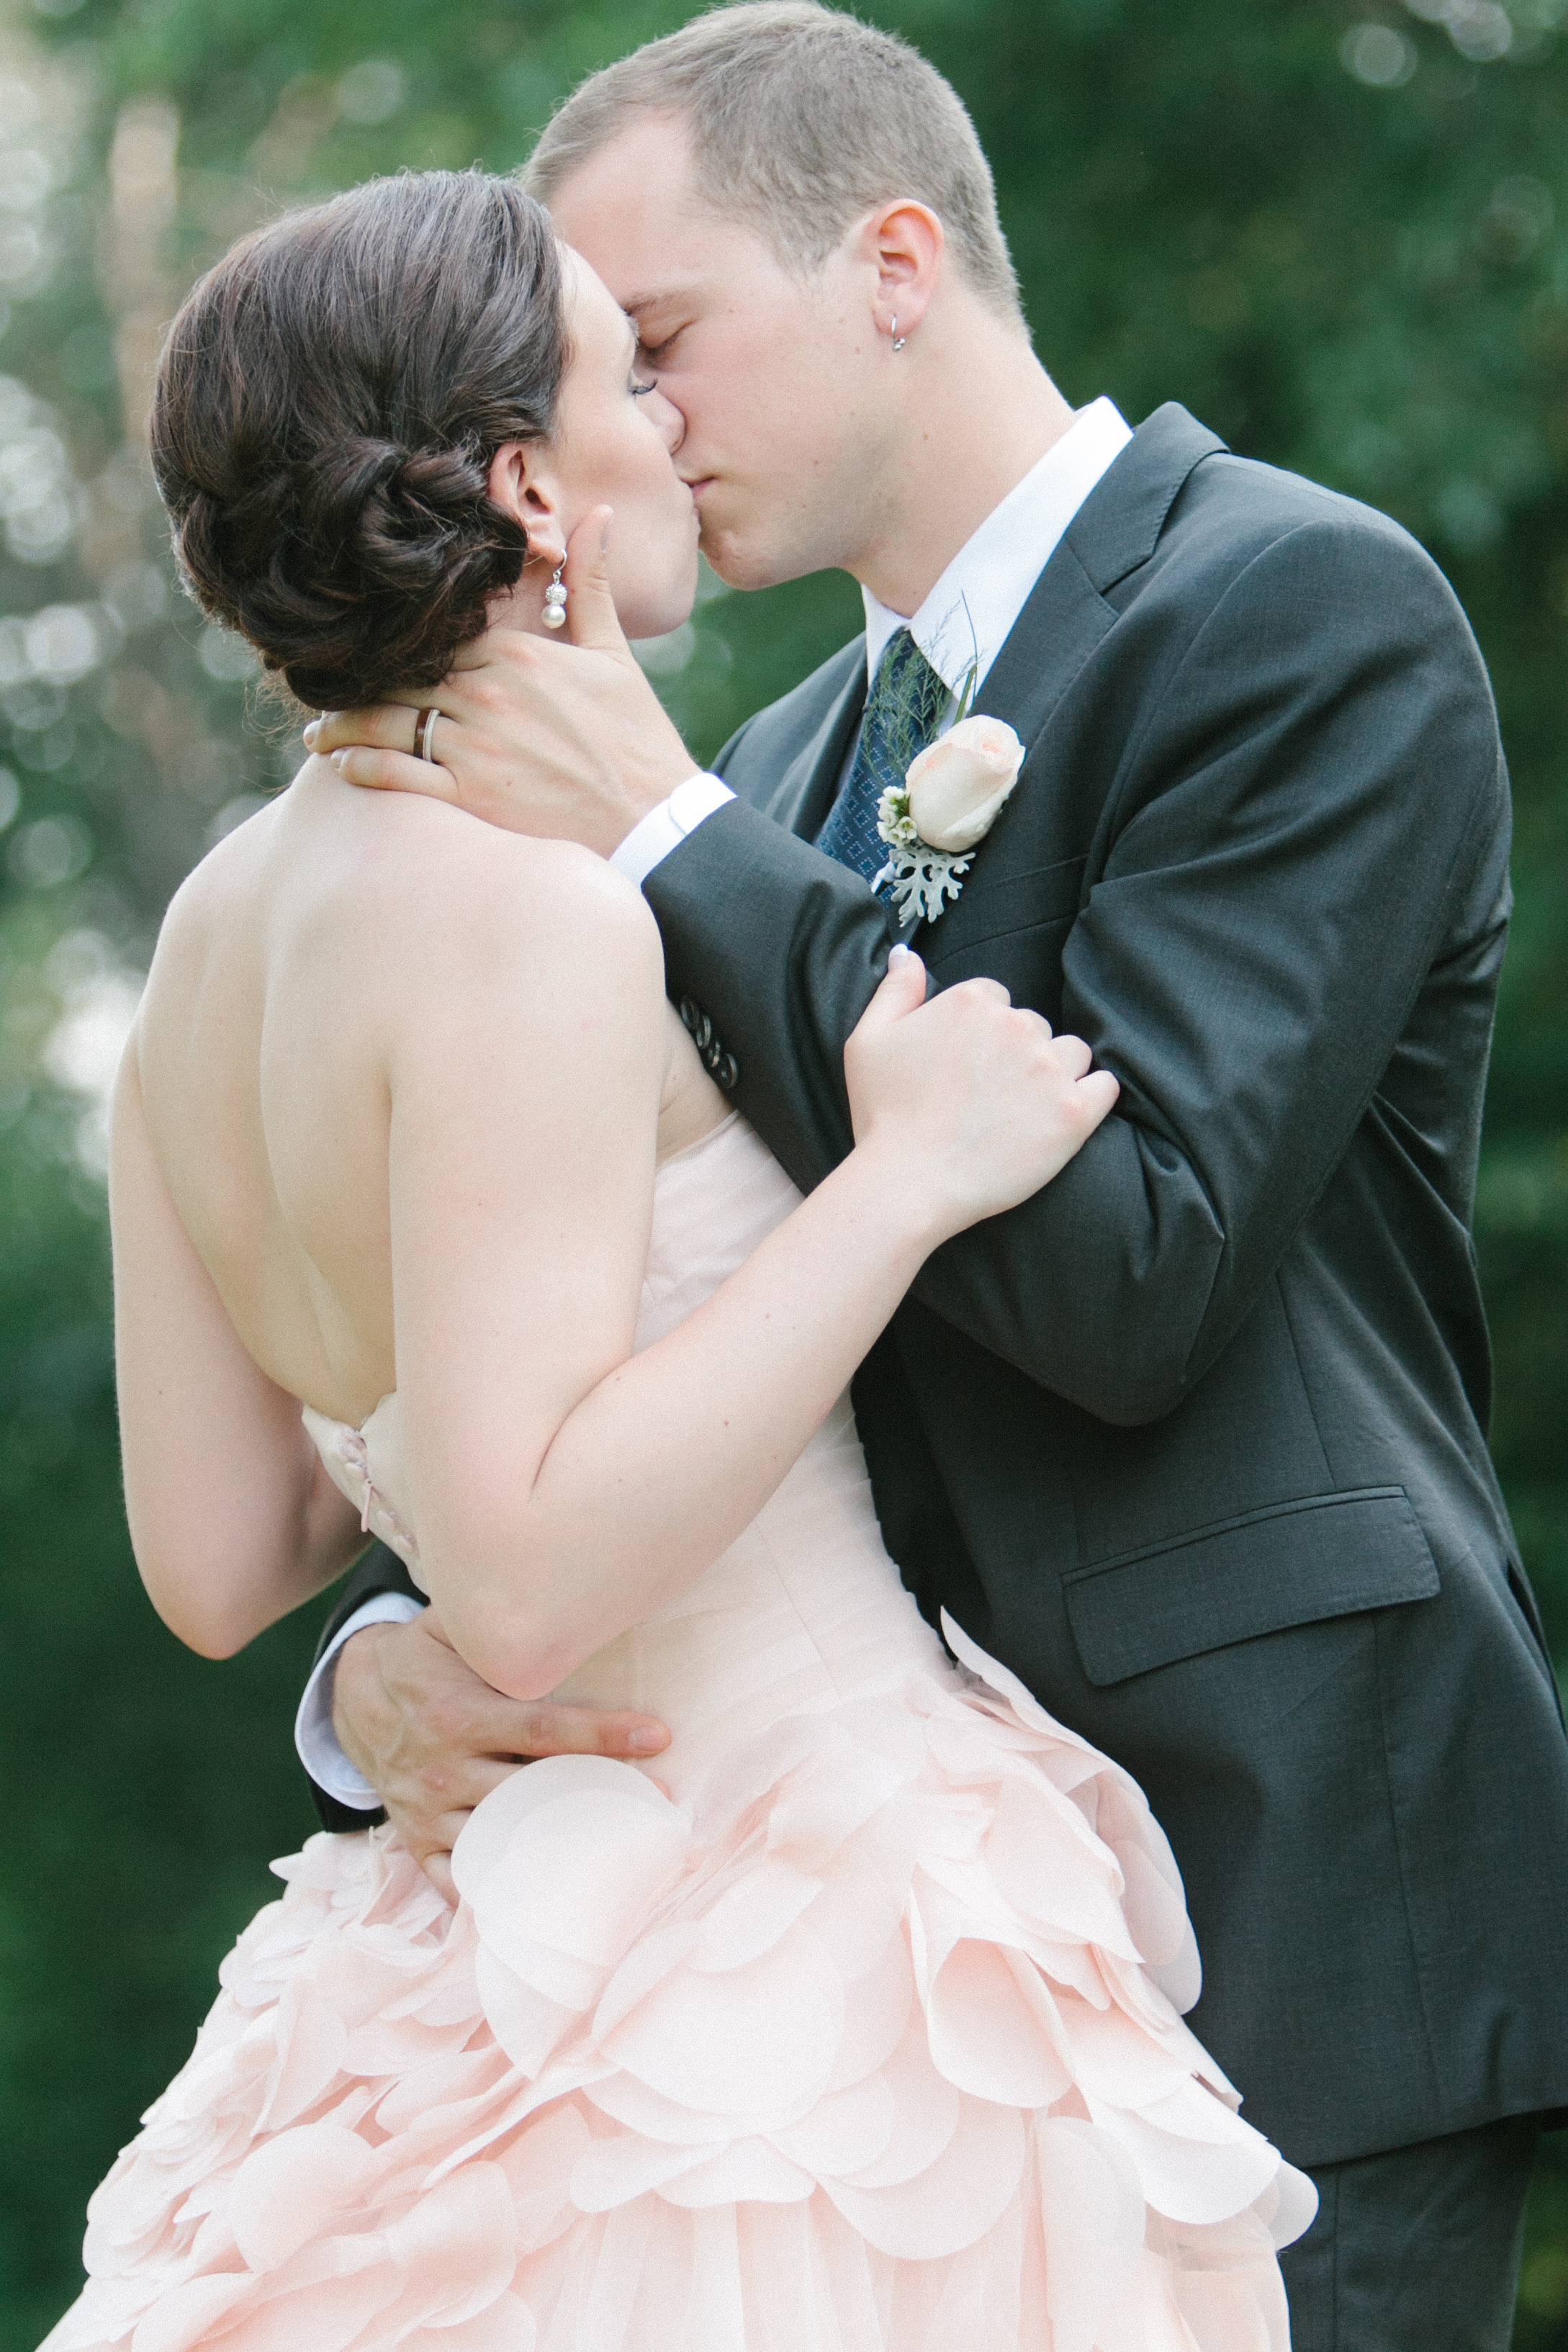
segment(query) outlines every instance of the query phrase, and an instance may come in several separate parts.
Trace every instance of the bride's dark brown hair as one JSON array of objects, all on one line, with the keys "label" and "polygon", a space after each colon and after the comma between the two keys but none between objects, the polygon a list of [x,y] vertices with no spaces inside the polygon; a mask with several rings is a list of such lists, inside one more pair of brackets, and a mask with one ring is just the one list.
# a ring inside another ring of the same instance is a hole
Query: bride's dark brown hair
[{"label": "bride's dark brown hair", "polygon": [[524,529],[489,499],[488,470],[499,446],[549,434],[566,355],[559,252],[547,213],[515,183],[476,173],[428,172],[377,181],[282,219],[243,240],[193,289],[173,324],[161,359],[151,421],[152,457],[183,573],[205,613],[242,633],[304,704],[334,708],[376,700],[390,688],[434,685],[462,645],[484,629],[488,600],[517,582],[529,548]]}]

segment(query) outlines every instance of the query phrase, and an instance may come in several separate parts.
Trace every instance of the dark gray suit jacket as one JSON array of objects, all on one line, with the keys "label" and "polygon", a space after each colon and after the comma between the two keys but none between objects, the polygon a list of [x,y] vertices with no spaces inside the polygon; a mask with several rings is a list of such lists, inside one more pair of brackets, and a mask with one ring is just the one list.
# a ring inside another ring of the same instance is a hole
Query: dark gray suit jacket
[{"label": "dark gray suit jacket", "polygon": [[[1117,1112],[1044,1193],[937,1253],[855,1382],[855,1403],[888,1545],[928,1617],[942,1608],[1143,1784],[1181,1863],[1206,1973],[1194,2026],[1247,2095],[1247,2113],[1300,2163],[1323,2163],[1568,2101],[1568,1745],[1537,1618],[1484,1443],[1490,1368],[1468,1233],[1485,1067],[1508,907],[1506,778],[1486,674],[1460,609],[1433,563],[1387,519],[1299,479],[1238,458],[1175,405],[1143,425],[1052,555],[979,698],[1028,748],[1019,783],[952,907],[914,938],[938,986],[982,972],[1088,1041],[1123,1086]],[[858,642],[741,730],[719,762],[738,795],[647,877],[675,996],[694,999],[739,1065],[736,1101],[804,1189],[850,1148],[841,1048],[886,963],[888,920],[859,880],[806,845],[829,805],[867,685]],[[368,1563],[342,1606],[376,1588]]]}]

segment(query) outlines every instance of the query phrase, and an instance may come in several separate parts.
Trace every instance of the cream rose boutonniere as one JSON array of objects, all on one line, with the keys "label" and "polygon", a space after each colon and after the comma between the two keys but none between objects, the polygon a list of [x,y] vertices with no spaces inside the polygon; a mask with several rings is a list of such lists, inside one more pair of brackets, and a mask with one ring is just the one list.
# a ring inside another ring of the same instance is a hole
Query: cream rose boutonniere
[{"label": "cream rose boutonniere", "polygon": [[1013,790],[1023,761],[1024,747],[1012,727],[989,716],[963,718],[912,761],[902,786],[884,791],[879,807],[879,834],[890,850],[889,864],[878,874],[875,887],[888,881],[903,926],[937,919],[948,900],[958,897],[975,846],[984,839]]}]

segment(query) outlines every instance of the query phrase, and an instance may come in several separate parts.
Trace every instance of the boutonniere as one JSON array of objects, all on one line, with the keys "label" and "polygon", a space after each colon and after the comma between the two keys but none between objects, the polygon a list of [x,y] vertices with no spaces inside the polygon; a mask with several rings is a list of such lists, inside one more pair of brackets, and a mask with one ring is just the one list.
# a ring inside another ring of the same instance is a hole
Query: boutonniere
[{"label": "boutonniere", "polygon": [[961,718],[948,732],[920,753],[908,769],[903,785],[884,791],[879,805],[878,833],[891,853],[872,887],[889,882],[902,927],[938,919],[948,900],[958,898],[975,847],[984,839],[1013,790],[1024,759],[1024,747],[1012,727],[992,717]]}]

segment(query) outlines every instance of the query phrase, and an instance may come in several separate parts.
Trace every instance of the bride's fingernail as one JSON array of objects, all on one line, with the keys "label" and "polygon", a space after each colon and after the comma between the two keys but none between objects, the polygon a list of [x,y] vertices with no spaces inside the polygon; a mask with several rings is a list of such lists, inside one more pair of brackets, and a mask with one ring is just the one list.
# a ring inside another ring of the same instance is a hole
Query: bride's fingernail
[{"label": "bride's fingernail", "polygon": [[313,749],[321,730],[321,721],[313,720],[307,724],[303,730],[303,739],[307,746]]},{"label": "bride's fingernail", "polygon": [[336,751],[330,755],[330,763],[341,772],[344,769],[347,753],[343,751]]},{"label": "bride's fingernail", "polygon": [[658,1752],[667,1743],[660,1733],[651,1728],[635,1729],[628,1735],[627,1745],[632,1753],[648,1754]]}]

